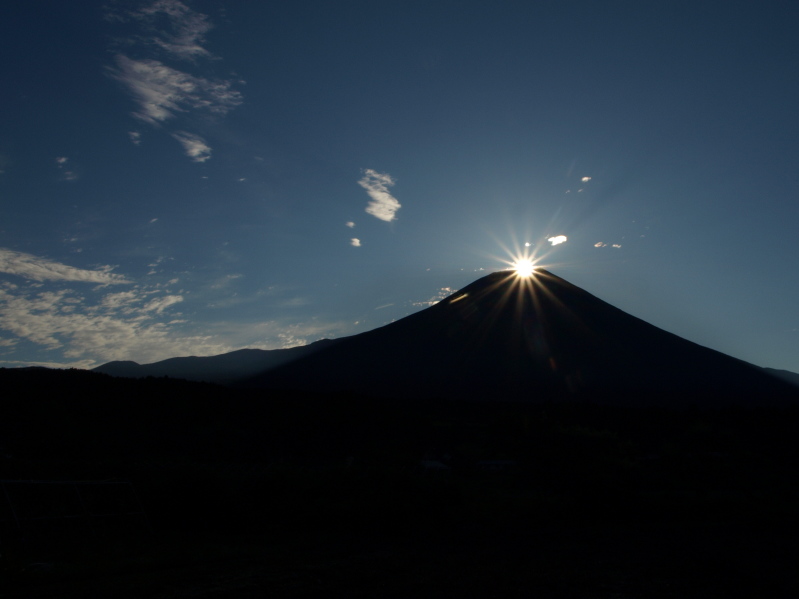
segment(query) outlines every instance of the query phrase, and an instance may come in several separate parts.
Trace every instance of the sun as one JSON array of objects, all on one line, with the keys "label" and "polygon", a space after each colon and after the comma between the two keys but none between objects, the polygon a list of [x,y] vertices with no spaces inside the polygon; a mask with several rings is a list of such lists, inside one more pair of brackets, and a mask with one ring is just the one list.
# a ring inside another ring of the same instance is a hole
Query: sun
[{"label": "sun", "polygon": [[503,270],[507,271],[520,282],[524,282],[527,286],[547,268],[546,263],[542,262],[550,251],[542,252],[543,243],[533,243],[529,242],[521,243],[511,236],[513,244],[509,245],[497,239],[498,246],[505,252],[505,256],[491,256],[504,264]]},{"label": "sun", "polygon": [[512,266],[517,276],[525,278],[532,276],[535,271],[535,266],[532,260],[527,258],[523,258],[515,261]]}]

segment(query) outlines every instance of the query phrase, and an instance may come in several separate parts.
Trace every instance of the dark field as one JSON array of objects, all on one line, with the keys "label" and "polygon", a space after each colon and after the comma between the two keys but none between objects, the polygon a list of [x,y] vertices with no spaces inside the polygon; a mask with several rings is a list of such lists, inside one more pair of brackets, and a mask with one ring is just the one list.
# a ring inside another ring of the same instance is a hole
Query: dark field
[{"label": "dark field", "polygon": [[799,454],[797,409],[672,410],[598,407],[587,403],[532,405],[493,400],[482,403],[449,401],[407,402],[358,397],[249,392],[167,379],[122,380],[81,371],[0,370],[3,398],[0,407],[0,477],[5,481],[0,502],[2,597],[325,597],[334,594],[358,597],[796,597],[799,593]]}]

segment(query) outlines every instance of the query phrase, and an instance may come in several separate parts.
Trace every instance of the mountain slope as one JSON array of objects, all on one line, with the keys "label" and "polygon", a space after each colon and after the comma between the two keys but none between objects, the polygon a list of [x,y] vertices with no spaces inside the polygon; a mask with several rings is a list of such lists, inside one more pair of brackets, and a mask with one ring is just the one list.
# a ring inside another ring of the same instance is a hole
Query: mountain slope
[{"label": "mountain slope", "polygon": [[762,369],[769,374],[775,377],[783,380],[795,386],[799,387],[799,374],[794,372],[785,370],[769,368]]},{"label": "mountain slope", "polygon": [[549,272],[539,271],[529,279],[504,271],[487,275],[432,307],[385,326],[350,338],[250,379],[246,386],[330,392],[348,392],[380,396],[425,398],[430,397],[534,401],[558,399],[585,399],[606,403],[645,405],[674,405],[783,402],[796,395],[794,389],[754,366],[673,335],[621,311]]}]

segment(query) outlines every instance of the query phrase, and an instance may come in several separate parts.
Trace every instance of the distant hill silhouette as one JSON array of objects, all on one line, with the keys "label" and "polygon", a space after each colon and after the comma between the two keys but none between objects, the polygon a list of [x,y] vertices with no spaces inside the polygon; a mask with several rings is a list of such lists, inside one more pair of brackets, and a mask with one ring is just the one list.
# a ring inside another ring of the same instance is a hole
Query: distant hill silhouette
[{"label": "distant hill silhouette", "polygon": [[496,272],[478,280],[435,305],[378,329],[333,341],[325,340],[304,347],[271,351],[247,350],[206,358],[177,358],[144,366],[122,361],[98,367],[98,371],[123,376],[167,376],[230,383],[255,388],[422,399],[427,398],[530,401],[573,400],[622,405],[666,405],[673,406],[781,403],[798,401],[799,391],[766,370],[686,340],[633,317],[545,270],[538,270],[533,277],[523,278],[510,271]]},{"label": "distant hill silhouette", "polygon": [[148,364],[142,364],[132,361],[113,361],[93,369],[94,371],[118,377],[137,378],[166,376],[194,381],[228,384],[233,383],[308,355],[335,343],[335,340],[324,339],[305,346],[274,350],[244,349],[219,355],[199,357],[195,356],[172,358]]}]

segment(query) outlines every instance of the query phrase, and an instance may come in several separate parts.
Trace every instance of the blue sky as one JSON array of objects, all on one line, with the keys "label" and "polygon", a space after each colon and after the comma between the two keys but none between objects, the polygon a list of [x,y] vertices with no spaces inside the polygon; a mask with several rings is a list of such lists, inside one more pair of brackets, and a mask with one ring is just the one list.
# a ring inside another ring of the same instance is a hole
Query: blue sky
[{"label": "blue sky", "polygon": [[0,24],[0,365],[93,366],[117,358],[148,362],[180,355],[209,355],[245,347],[278,348],[366,331],[412,313],[528,251],[554,273],[640,318],[678,335],[759,365],[799,371],[799,148],[798,5],[790,2],[422,2],[245,2],[176,0],[53,2],[12,2]]}]

